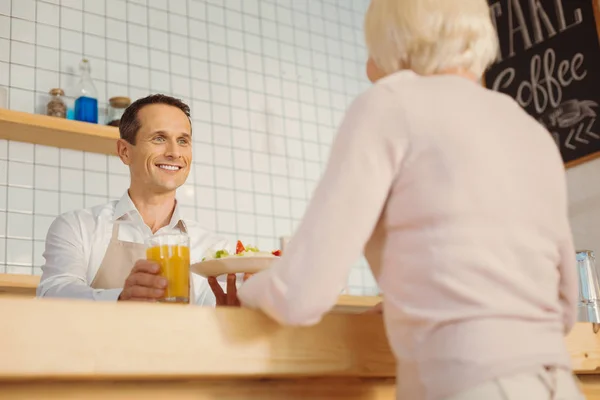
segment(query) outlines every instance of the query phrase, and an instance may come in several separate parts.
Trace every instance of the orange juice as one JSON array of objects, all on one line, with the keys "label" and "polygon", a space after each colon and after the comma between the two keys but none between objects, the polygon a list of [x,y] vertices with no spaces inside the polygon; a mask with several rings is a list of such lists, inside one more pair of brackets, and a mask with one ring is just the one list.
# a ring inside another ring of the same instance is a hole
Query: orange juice
[{"label": "orange juice", "polygon": [[147,259],[160,265],[160,275],[164,277],[168,280],[168,284],[165,290],[165,297],[163,301],[170,302],[189,303],[190,281],[190,256],[189,247],[178,245],[162,245],[147,247]]}]

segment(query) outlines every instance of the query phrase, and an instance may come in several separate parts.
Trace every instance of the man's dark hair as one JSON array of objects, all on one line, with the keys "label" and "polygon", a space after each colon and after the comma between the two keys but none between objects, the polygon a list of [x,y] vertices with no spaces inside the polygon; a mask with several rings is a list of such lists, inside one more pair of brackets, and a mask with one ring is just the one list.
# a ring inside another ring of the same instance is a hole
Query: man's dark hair
[{"label": "man's dark hair", "polygon": [[120,137],[135,146],[136,142],[136,135],[141,126],[141,125],[137,117],[139,111],[145,106],[155,104],[163,104],[172,106],[178,108],[187,116],[191,123],[189,106],[182,101],[176,98],[161,94],[154,94],[137,100],[127,107],[120,120],[119,127]]}]

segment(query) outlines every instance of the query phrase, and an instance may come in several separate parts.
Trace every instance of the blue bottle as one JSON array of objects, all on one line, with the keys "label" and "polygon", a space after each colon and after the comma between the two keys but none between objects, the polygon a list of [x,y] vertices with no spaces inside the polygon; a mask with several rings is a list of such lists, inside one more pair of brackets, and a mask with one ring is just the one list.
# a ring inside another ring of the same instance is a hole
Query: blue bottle
[{"label": "blue bottle", "polygon": [[98,110],[97,91],[91,77],[91,68],[88,59],[83,59],[80,64],[81,78],[77,86],[74,115],[75,120],[92,123],[98,123]]}]

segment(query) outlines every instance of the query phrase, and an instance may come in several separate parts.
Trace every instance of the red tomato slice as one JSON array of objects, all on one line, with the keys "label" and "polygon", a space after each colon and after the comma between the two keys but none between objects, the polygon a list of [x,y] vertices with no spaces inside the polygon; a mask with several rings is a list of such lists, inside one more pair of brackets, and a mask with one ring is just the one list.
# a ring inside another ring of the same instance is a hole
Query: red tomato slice
[{"label": "red tomato slice", "polygon": [[281,256],[281,250],[276,250],[271,253],[275,256]]},{"label": "red tomato slice", "polygon": [[238,240],[237,243],[236,250],[236,254],[239,254],[245,251],[245,247],[243,246],[242,242]]}]

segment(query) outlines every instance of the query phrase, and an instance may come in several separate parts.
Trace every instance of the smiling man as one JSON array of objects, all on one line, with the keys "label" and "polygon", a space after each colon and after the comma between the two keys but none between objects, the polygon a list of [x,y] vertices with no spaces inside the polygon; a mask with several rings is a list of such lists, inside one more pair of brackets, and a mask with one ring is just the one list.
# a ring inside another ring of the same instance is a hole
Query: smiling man
[{"label": "smiling man", "polygon": [[[36,294],[42,297],[61,297],[113,301],[154,301],[163,296],[166,282],[158,274],[158,267],[146,260],[144,240],[154,235],[173,230],[187,232],[190,238],[190,256],[192,262],[199,261],[209,249],[229,247],[226,241],[201,228],[200,224],[183,216],[176,199],[176,191],[187,179],[192,163],[192,133],[189,107],[178,99],[163,95],[153,95],[138,100],[129,106],[120,121],[120,138],[117,143],[118,156],[130,169],[131,184],[120,200],[96,207],[66,213],[58,217],[51,226],[47,235],[42,278]],[[193,275],[193,303],[213,305],[217,302],[206,279]]]}]

